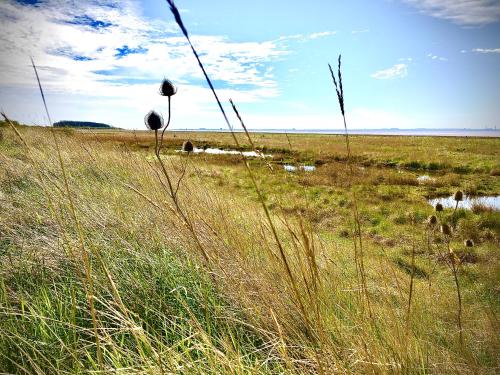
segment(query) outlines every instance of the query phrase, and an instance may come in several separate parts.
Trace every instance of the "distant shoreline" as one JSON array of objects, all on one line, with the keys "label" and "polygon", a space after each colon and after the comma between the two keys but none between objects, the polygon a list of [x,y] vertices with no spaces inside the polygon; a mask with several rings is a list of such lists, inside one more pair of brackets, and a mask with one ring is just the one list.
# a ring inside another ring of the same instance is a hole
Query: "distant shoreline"
[{"label": "distant shoreline", "polygon": [[[354,129],[348,131],[349,135],[370,135],[393,136],[431,136],[454,137],[482,137],[495,138],[500,137],[500,130],[488,129]],[[330,135],[342,135],[346,133],[343,129],[324,130],[314,129],[249,129],[250,133],[289,134],[307,134]],[[227,129],[171,129],[171,131],[184,132],[220,132],[224,133],[229,132]],[[244,132],[239,129],[234,132]]]}]

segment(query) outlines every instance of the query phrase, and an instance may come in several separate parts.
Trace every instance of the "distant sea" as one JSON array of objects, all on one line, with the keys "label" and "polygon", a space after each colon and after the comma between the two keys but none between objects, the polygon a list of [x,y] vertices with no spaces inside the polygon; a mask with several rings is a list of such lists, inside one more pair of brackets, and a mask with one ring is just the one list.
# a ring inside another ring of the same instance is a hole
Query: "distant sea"
[{"label": "distant sea", "polygon": [[[438,129],[440,128],[432,129],[423,128],[411,129],[388,128],[386,129],[356,129],[348,130],[349,134],[358,135],[382,135],[415,136],[431,136],[464,137],[500,137],[500,130],[492,129]],[[325,130],[321,129],[249,129],[250,132],[265,133],[278,133],[301,134],[344,134],[344,129],[329,129]],[[227,132],[227,129],[206,129],[202,128],[200,129],[172,129],[178,131],[190,131]],[[235,129],[235,131],[241,131]]]}]

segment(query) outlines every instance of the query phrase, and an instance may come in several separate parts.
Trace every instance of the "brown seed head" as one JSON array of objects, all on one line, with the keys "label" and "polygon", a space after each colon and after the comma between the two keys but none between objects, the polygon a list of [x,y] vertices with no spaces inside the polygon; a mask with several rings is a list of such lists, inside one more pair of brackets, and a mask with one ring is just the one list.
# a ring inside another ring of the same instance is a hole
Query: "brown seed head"
[{"label": "brown seed head", "polygon": [[459,190],[455,192],[454,196],[454,200],[458,202],[463,200],[463,192]]},{"label": "brown seed head", "polygon": [[464,241],[464,245],[467,247],[473,247],[474,245],[474,241],[472,239],[468,239]]},{"label": "brown seed head", "polygon": [[437,203],[435,207],[436,212],[440,212],[443,211],[443,205],[441,203]]},{"label": "brown seed head", "polygon": [[438,220],[436,216],[434,215],[432,215],[428,217],[428,223],[429,225],[434,226],[437,224]]},{"label": "brown seed head", "polygon": [[164,125],[164,121],[162,116],[156,112],[152,110],[152,111],[148,112],[146,116],[145,117],[145,124],[149,130],[157,130],[161,129]]},{"label": "brown seed head", "polygon": [[184,141],[182,147],[182,151],[187,152],[192,152],[194,148],[194,147],[191,141],[187,140],[188,141]]},{"label": "brown seed head", "polygon": [[450,226],[447,224],[442,224],[441,227],[441,231],[444,235],[448,236],[452,236],[450,235],[452,234]]},{"label": "brown seed head", "polygon": [[177,90],[177,89],[170,80],[166,79],[164,79],[161,84],[160,89],[159,91],[160,95],[170,97],[176,94]]}]

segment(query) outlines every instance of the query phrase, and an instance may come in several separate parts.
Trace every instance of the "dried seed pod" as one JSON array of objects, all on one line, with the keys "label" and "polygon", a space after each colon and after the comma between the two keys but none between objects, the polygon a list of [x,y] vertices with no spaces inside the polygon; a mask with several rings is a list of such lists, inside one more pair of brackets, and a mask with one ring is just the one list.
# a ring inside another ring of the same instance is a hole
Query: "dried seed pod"
[{"label": "dried seed pod", "polygon": [[187,140],[188,141],[184,141],[182,147],[182,151],[187,152],[192,152],[194,149],[194,147],[191,141]]},{"label": "dried seed pod", "polygon": [[463,192],[459,190],[455,192],[454,196],[454,200],[458,202],[463,200]]},{"label": "dried seed pod", "polygon": [[164,121],[162,116],[156,112],[152,110],[145,116],[145,124],[149,130],[157,130],[161,129],[164,125]]},{"label": "dried seed pod", "polygon": [[430,226],[435,226],[438,222],[438,220],[436,216],[434,215],[430,215],[432,216],[429,216],[427,221]]},{"label": "dried seed pod", "polygon": [[443,211],[443,205],[441,203],[437,203],[435,206],[435,208],[436,212],[440,212]]},{"label": "dried seed pod", "polygon": [[464,241],[464,245],[467,247],[474,247],[474,241],[472,239],[468,239]]},{"label": "dried seed pod", "polygon": [[161,84],[159,91],[160,95],[170,97],[176,94],[177,90],[177,89],[170,80],[166,79],[164,79]]},{"label": "dried seed pod", "polygon": [[441,227],[441,231],[444,235],[448,236],[452,236],[450,235],[452,234],[450,226],[446,224],[442,224]]}]

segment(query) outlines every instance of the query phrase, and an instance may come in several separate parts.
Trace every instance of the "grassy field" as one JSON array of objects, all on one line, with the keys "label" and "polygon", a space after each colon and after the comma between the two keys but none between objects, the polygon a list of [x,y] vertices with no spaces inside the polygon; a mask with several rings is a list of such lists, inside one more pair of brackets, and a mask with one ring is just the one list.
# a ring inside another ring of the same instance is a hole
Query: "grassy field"
[{"label": "grassy field", "polygon": [[[496,374],[499,369],[500,262],[500,212],[480,205],[436,212],[426,199],[456,193],[497,195],[500,191],[500,139],[380,136],[351,136],[352,173],[346,163],[346,145],[342,135],[252,134],[254,145],[272,158],[248,158],[248,169],[240,156],[178,153],[183,141],[189,139],[198,147],[235,148],[230,133],[168,132],[160,162],[155,156],[153,132],[97,131],[17,127],[18,134],[4,123],[0,130],[0,373],[72,374],[81,373],[158,374],[279,374],[335,374]],[[285,172],[283,165],[316,165],[315,172]],[[244,134],[237,133],[241,149],[252,149]],[[442,234],[440,224],[446,224],[452,235]],[[437,225],[428,224],[428,216],[436,214]],[[419,182],[416,177],[424,175],[432,178]],[[472,248],[463,243],[472,239]]]}]

